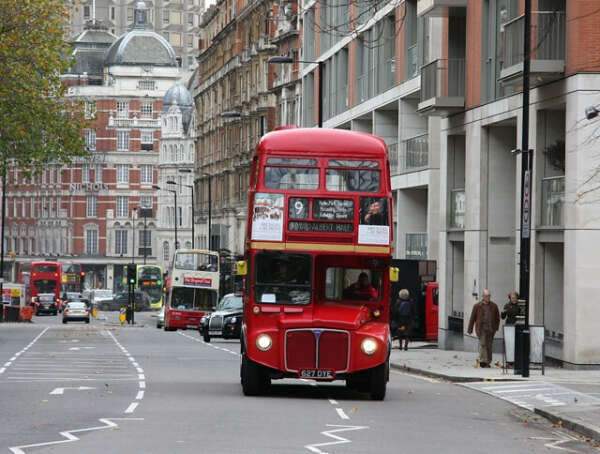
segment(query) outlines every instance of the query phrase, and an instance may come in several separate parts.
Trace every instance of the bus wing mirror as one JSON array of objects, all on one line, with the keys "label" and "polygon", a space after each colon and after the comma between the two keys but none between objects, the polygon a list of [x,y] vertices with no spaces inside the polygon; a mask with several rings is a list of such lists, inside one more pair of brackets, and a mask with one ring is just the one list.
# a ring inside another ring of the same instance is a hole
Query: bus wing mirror
[{"label": "bus wing mirror", "polygon": [[390,270],[390,281],[393,282],[398,282],[399,280],[399,268],[395,267],[391,267]]},{"label": "bus wing mirror", "polygon": [[246,276],[247,274],[247,262],[245,261],[237,261],[236,265],[237,275],[242,276]]}]

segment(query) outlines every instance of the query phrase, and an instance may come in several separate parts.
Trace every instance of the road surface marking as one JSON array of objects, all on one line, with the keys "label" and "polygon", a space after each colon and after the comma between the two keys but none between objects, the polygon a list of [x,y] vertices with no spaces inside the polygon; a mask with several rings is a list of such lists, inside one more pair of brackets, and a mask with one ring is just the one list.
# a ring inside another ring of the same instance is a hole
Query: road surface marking
[{"label": "road surface marking", "polygon": [[440,381],[431,377],[426,376],[422,375],[414,374],[407,372],[400,371],[396,370],[389,371],[395,374],[409,376],[409,377],[417,379],[426,381],[432,383],[440,383]]},{"label": "road surface marking", "polygon": [[129,413],[127,414],[133,413],[136,408],[139,404],[138,402],[134,402],[129,405],[129,406],[125,411],[124,413]]},{"label": "road surface marking", "polygon": [[13,362],[9,361],[5,363],[4,366],[5,367],[9,367],[12,363]]},{"label": "road surface marking", "polygon": [[353,426],[339,425],[327,424],[327,427],[332,427],[336,429],[334,429],[321,432],[322,434],[335,440],[336,441],[306,445],[305,444],[305,448],[312,452],[320,454],[326,454],[326,451],[321,451],[320,447],[330,446],[348,443],[352,441],[335,434],[346,431],[351,431],[364,429],[368,429],[368,426]]},{"label": "road surface marking", "polygon": [[141,389],[145,389],[146,387],[145,381],[140,381],[139,384],[139,388]]},{"label": "road surface marking", "polygon": [[136,367],[137,372],[141,374],[142,373],[144,372],[142,368],[138,367]]},{"label": "road surface marking", "polygon": [[337,401],[333,399],[329,399],[329,402],[333,405],[337,405],[338,403]]},{"label": "road surface marking", "polygon": [[138,379],[141,380],[145,380],[145,375],[143,374],[138,374]]},{"label": "road surface marking", "polygon": [[92,390],[97,388],[84,386],[80,386],[78,387],[74,387],[56,388],[48,394],[53,395],[63,395],[65,390],[77,390],[81,391],[86,390]]},{"label": "road surface marking", "polygon": [[7,369],[3,367],[4,368],[0,368],[0,374],[5,373],[3,372]]},{"label": "road surface marking", "polygon": [[140,390],[136,396],[136,400],[140,400],[143,399],[144,395],[144,391],[142,390]]},{"label": "road surface marking", "polygon": [[346,420],[350,419],[349,416],[346,415],[342,408],[336,408],[336,412],[337,412],[341,419],[345,419]]},{"label": "road surface marking", "polygon": [[101,426],[97,426],[60,432],[58,434],[66,439],[61,440],[25,445],[10,447],[9,450],[14,454],[25,454],[24,449],[37,447],[48,446],[78,441],[80,439],[74,434],[77,433],[98,430],[102,430],[110,428],[116,428],[119,426],[112,421],[123,420],[133,420],[142,421],[144,418],[102,418],[98,420],[105,425]]},{"label": "road surface marking", "polygon": [[24,353],[33,346],[38,339],[50,328],[46,327],[42,332],[37,335],[28,345],[18,352],[14,354],[13,355],[11,359],[6,363],[4,365],[0,370],[0,374],[4,373],[8,367],[10,367],[12,364],[20,355]]}]

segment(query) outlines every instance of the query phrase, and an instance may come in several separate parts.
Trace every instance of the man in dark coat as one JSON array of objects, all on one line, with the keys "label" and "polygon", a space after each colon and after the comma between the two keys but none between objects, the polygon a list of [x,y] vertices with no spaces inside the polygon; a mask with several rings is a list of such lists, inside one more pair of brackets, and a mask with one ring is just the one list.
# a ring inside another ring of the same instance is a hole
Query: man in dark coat
[{"label": "man in dark coat", "polygon": [[500,321],[500,315],[498,307],[495,303],[491,301],[491,295],[488,289],[483,290],[483,296],[482,300],[475,304],[472,311],[468,327],[468,334],[472,334],[474,326],[476,334],[479,339],[479,343],[480,367],[490,367],[492,359],[492,346],[495,333],[498,330]]}]

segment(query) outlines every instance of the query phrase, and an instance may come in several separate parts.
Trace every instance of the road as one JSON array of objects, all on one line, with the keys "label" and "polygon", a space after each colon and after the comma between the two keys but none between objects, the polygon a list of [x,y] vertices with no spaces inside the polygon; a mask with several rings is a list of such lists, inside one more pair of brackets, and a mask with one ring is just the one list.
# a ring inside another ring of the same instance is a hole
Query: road
[{"label": "road", "polygon": [[93,320],[90,325],[77,324],[61,325],[57,316],[35,317],[33,324],[0,324],[0,365],[5,369],[0,376],[0,453],[181,453],[395,453],[409,452],[432,453],[539,453],[558,452],[599,453],[592,445],[509,402],[473,389],[392,371],[385,402],[374,402],[361,394],[348,391],[341,383],[319,384],[297,380],[275,381],[268,396],[248,398],[242,395],[239,379],[239,342],[215,339],[206,345],[194,331],[167,332],[156,329],[150,313],[136,313],[137,327],[121,327],[116,322],[116,313],[107,313],[107,320]]}]

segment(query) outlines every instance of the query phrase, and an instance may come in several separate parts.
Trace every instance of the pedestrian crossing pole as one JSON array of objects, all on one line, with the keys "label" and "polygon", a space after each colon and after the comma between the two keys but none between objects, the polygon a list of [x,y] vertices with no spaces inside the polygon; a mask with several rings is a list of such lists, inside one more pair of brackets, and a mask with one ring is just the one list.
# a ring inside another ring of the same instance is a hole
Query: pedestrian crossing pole
[{"label": "pedestrian crossing pole", "polygon": [[520,349],[522,361],[521,372],[522,377],[529,377],[530,345],[529,318],[530,263],[531,209],[531,191],[533,172],[532,162],[533,150],[529,149],[529,121],[531,36],[531,0],[525,0],[524,21],[523,73],[522,116],[522,143],[521,150],[517,150],[521,156],[521,207],[520,240],[519,292],[519,296],[525,302],[524,327],[521,333],[520,339],[516,338],[515,347]]}]

